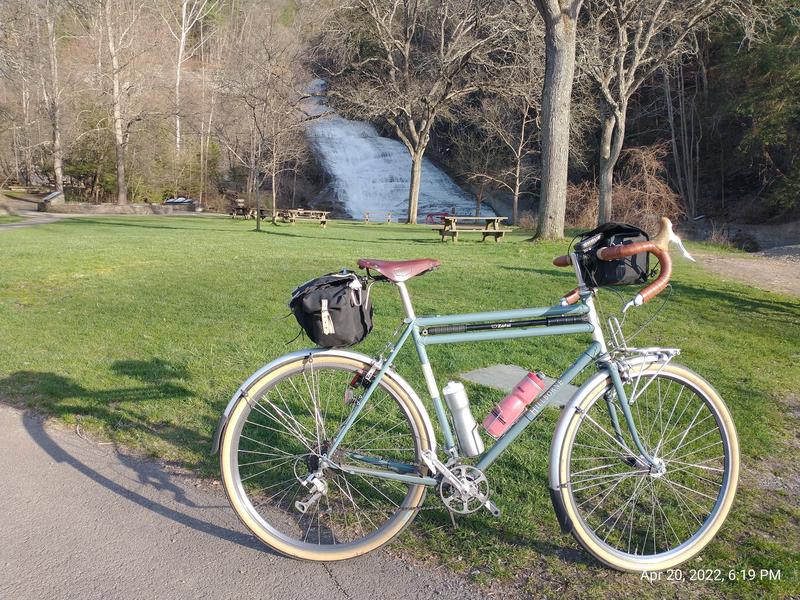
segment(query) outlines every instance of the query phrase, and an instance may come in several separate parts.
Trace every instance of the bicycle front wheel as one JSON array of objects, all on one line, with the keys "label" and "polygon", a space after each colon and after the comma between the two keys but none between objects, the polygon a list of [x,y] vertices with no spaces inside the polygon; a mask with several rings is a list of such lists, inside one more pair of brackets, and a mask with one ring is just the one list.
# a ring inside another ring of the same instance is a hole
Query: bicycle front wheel
[{"label": "bicycle front wheel", "polygon": [[[277,367],[255,382],[233,408],[221,440],[220,460],[223,484],[232,506],[244,524],[263,542],[285,555],[310,560],[339,560],[357,556],[387,543],[412,521],[425,497],[426,486],[345,471],[346,466],[411,474],[425,473],[420,454],[431,447],[424,420],[413,400],[389,372],[384,376],[334,453],[328,452],[332,441],[367,387],[362,378],[372,364],[354,357],[311,354]],[[323,456],[328,455],[334,466],[324,463]]]},{"label": "bicycle front wheel", "polygon": [[[631,367],[631,381],[625,384],[635,425],[645,449],[658,463],[651,467],[638,452],[632,440],[612,385],[607,379],[575,406],[560,450],[558,495],[575,538],[600,561],[615,569],[634,572],[669,569],[696,555],[713,539],[729,512],[737,486],[739,467],[739,451],[735,428],[728,409],[714,389],[695,373],[680,365],[653,363],[643,368]],[[618,417],[619,433],[614,426],[614,413]]]}]

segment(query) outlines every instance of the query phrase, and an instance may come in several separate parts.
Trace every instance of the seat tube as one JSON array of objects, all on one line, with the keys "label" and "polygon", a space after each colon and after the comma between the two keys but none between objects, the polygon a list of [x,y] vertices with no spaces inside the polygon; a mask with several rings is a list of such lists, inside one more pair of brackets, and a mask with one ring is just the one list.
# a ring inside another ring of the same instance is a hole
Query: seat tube
[{"label": "seat tube", "polygon": [[415,345],[420,361],[421,368],[426,384],[428,392],[434,406],[436,413],[443,435],[447,453],[453,456],[456,451],[456,447],[449,421],[441,398],[439,392],[427,354],[425,346],[421,341],[419,329],[416,325],[412,323],[412,333]]},{"label": "seat tube", "polygon": [[427,354],[426,349],[420,338],[419,329],[415,323],[416,317],[405,282],[396,282],[398,287],[405,311],[411,326],[414,341],[427,389],[433,403],[439,423],[443,433],[446,451],[450,454],[455,451],[455,444],[447,415],[444,408]]}]

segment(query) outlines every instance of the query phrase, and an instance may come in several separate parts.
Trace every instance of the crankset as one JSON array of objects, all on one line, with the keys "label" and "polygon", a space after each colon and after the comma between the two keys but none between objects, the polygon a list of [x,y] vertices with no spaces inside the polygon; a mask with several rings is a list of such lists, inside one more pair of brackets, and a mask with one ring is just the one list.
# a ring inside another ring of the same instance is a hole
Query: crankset
[{"label": "crankset", "polygon": [[475,512],[481,508],[486,508],[496,516],[499,516],[499,510],[489,499],[489,485],[485,474],[479,469],[470,465],[459,465],[450,469],[450,473],[456,478],[460,486],[456,486],[444,478],[439,487],[440,497],[445,505],[452,513],[467,514]]}]

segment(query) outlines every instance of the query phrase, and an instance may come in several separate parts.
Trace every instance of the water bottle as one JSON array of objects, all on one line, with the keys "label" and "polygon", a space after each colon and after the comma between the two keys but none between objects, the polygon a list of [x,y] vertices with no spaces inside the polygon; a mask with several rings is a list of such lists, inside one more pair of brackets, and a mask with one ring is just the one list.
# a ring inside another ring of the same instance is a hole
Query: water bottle
[{"label": "water bottle", "polygon": [[531,403],[542,391],[546,385],[536,373],[528,373],[499,404],[495,406],[483,421],[483,425],[487,432],[495,438],[499,438],[522,414],[527,405]]},{"label": "water bottle", "polygon": [[480,436],[478,426],[471,412],[468,399],[463,384],[451,381],[442,389],[445,401],[451,413],[459,447],[463,456],[468,457],[473,457],[483,453],[484,445]]}]

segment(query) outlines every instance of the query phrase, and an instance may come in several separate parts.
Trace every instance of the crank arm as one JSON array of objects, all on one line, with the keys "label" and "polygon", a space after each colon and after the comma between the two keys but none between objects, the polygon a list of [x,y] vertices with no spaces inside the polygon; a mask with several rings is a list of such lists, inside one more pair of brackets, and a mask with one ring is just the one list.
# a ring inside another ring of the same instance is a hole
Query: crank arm
[{"label": "crank arm", "polygon": [[295,507],[301,514],[306,514],[311,507],[318,502],[323,495],[323,492],[317,491],[311,495],[303,501],[299,500],[295,502]]},{"label": "crank arm", "polygon": [[467,487],[463,485],[459,479],[453,475],[451,471],[440,461],[432,451],[428,450],[422,453],[422,459],[426,466],[430,469],[433,474],[440,473],[445,481],[461,493],[466,493],[469,491]]}]

